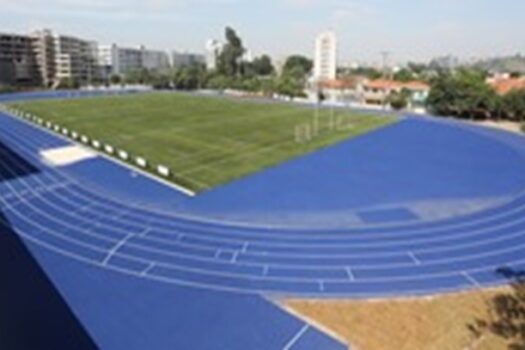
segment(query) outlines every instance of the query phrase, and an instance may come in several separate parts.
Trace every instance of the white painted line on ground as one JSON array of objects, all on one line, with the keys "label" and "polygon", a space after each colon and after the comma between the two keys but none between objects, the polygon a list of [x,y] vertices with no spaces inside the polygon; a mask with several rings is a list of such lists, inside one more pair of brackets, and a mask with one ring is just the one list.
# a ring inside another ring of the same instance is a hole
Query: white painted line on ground
[{"label": "white painted line on ground", "polygon": [[350,281],[354,281],[355,279],[355,277],[350,267],[346,267],[346,269],[345,269],[348,275]]},{"label": "white painted line on ground", "polygon": [[413,252],[408,252],[409,257],[413,260],[416,265],[421,265],[421,261],[417,258]]},{"label": "white painted line on ground", "polygon": [[462,274],[470,283],[474,285],[474,286],[479,288],[481,286],[479,282],[467,272],[465,271],[463,271]]},{"label": "white painted line on ground", "polygon": [[111,249],[106,257],[102,263],[102,266],[106,266],[113,256],[123,245],[127,243],[130,238],[134,236],[133,234],[129,234],[124,238]]},{"label": "white painted line on ground", "polygon": [[153,262],[149,264],[148,267],[145,268],[140,274],[140,276],[144,277],[145,276],[156,266]]},{"label": "white painted line on ground", "polygon": [[283,350],[290,350],[297,342],[308,330],[310,326],[307,324],[305,324],[299,331],[283,348]]}]

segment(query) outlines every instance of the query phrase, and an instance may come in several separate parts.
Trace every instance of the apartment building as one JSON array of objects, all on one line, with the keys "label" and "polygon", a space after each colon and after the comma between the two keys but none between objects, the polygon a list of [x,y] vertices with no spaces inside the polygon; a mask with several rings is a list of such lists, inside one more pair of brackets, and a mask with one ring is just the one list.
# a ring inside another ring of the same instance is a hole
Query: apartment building
[{"label": "apartment building", "polygon": [[137,47],[122,47],[115,44],[109,45],[100,45],[98,48],[98,64],[106,78],[112,75],[120,75],[122,76],[141,69],[156,70],[162,70],[170,67],[169,55],[166,52],[158,50],[150,50],[143,46]]},{"label": "apartment building", "polygon": [[143,68],[150,70],[162,70],[166,69],[170,67],[170,59],[168,53],[163,51],[157,50],[149,50],[142,46],[142,62]]},{"label": "apartment building", "polygon": [[36,59],[33,53],[33,41],[31,36],[14,34],[0,33],[0,85],[34,85],[38,83],[39,78]]},{"label": "apartment building", "polygon": [[337,65],[337,39],[335,33],[328,31],[330,32],[325,32],[318,35],[315,42],[314,71],[314,77],[315,81],[332,80],[336,79]]},{"label": "apartment building", "polygon": [[171,63],[174,68],[178,68],[191,65],[194,64],[203,64],[203,65],[207,63],[206,58],[206,56],[198,54],[190,53],[183,53],[175,51],[171,54],[172,59]]}]

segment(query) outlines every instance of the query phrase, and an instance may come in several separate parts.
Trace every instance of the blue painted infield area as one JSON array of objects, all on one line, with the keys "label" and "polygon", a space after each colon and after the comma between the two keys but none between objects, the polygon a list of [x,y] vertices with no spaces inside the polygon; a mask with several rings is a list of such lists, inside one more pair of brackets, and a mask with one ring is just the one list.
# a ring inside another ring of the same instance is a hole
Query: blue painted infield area
[{"label": "blue painted infield area", "polygon": [[[389,127],[299,158],[191,198],[102,157],[61,168],[50,167],[38,156],[41,150],[70,144],[66,141],[12,117],[0,113],[0,236],[2,253],[10,254],[9,268],[0,269],[0,278],[15,287],[31,278],[41,291],[32,296],[48,295],[46,312],[56,315],[57,323],[24,324],[21,329],[46,329],[41,334],[59,335],[58,330],[66,326],[81,344],[74,348],[90,348],[94,343],[102,348],[119,349],[165,348],[228,349],[343,349],[345,345],[284,311],[268,300],[282,297],[365,298],[424,295],[478,288],[506,283],[506,278],[497,272],[500,268],[524,269],[525,236],[525,143],[522,137],[446,121],[409,118]],[[22,299],[32,295],[0,294],[0,302],[18,301],[22,315],[35,313],[40,302],[25,303]]]}]

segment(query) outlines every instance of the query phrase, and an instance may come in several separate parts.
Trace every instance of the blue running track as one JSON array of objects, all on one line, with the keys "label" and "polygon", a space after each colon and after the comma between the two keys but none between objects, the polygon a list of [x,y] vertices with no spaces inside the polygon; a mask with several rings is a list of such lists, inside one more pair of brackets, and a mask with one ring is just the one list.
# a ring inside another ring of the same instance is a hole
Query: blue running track
[{"label": "blue running track", "polygon": [[[102,157],[61,168],[50,167],[40,159],[39,151],[69,145],[67,141],[5,113],[0,116],[0,222],[5,240],[21,236],[24,245],[12,243],[21,254],[26,249],[36,265],[31,275],[44,274],[39,283],[56,289],[56,305],[70,325],[77,322],[88,336],[83,345],[90,347],[90,341],[105,349],[342,349],[348,346],[279,308],[277,301],[282,297],[367,298],[425,295],[493,286],[507,282],[497,271],[503,268],[521,269],[525,268],[525,141],[519,136],[454,122],[408,117],[393,126],[325,149],[191,198]],[[16,282],[16,273],[0,272]]]}]

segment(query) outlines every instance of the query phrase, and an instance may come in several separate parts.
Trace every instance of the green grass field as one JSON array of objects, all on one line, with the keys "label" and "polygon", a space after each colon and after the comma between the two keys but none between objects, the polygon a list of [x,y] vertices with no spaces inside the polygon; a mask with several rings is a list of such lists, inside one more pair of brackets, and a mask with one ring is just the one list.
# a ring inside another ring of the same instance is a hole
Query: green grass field
[{"label": "green grass field", "polygon": [[[171,93],[154,93],[126,96],[63,100],[51,100],[13,104],[12,106],[64,127],[128,152],[134,157],[145,157],[151,166],[162,165],[169,167],[174,174],[172,181],[196,192],[204,191],[232,180],[281,163],[298,156],[371,131],[395,122],[394,117],[361,115],[354,112],[322,110],[316,113],[313,109],[290,104],[279,104]],[[297,142],[296,131],[298,125],[310,125],[312,135],[318,130],[317,135],[308,142]]]}]

